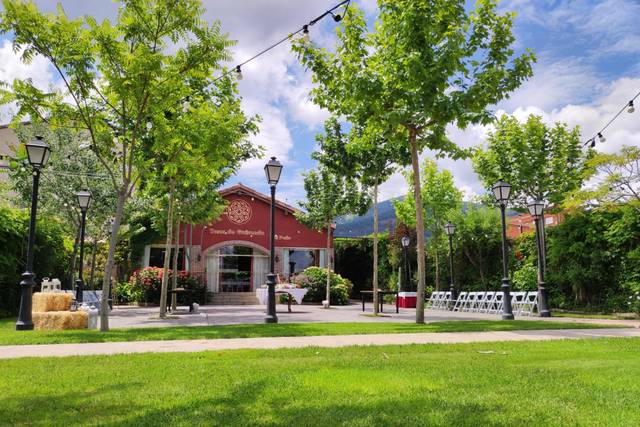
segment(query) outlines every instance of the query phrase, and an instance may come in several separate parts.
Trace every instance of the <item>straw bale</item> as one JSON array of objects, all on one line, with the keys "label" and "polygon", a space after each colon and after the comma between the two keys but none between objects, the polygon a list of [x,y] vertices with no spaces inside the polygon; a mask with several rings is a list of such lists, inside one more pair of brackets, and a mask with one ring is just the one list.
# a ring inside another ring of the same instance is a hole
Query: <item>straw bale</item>
[{"label": "straw bale", "polygon": [[59,330],[82,329],[86,329],[88,324],[88,313],[84,311],[78,311],[74,312],[66,311],[55,311],[51,312],[34,312],[32,315],[35,330]]},{"label": "straw bale", "polygon": [[33,294],[33,299],[32,312],[45,312],[68,311],[71,307],[73,299],[73,295],[69,293],[44,293],[41,292]]}]

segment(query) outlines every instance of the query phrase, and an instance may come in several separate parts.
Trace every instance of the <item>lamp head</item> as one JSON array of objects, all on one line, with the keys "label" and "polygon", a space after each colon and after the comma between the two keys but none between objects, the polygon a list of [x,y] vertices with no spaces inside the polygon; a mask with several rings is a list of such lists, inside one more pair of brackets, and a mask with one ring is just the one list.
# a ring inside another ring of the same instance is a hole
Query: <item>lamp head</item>
[{"label": "lamp head", "polygon": [[271,157],[270,161],[265,165],[264,169],[268,184],[274,186],[278,184],[282,170],[283,166],[275,157]]},{"label": "lamp head", "polygon": [[401,243],[404,248],[408,247],[410,243],[410,238],[408,236],[404,236],[403,238],[402,236]]},{"label": "lamp head", "polygon": [[449,236],[453,236],[455,232],[455,225],[449,221],[449,222],[444,226],[446,234]]},{"label": "lamp head", "polygon": [[78,203],[79,206],[82,211],[87,210],[91,202],[91,194],[88,190],[77,191],[76,195]]},{"label": "lamp head", "polygon": [[28,157],[28,160],[31,165],[36,168],[40,168],[46,165],[50,156],[51,150],[48,144],[46,144],[41,136],[36,136],[36,139],[28,142],[25,145]]},{"label": "lamp head", "polygon": [[492,186],[492,191],[496,201],[500,204],[506,205],[509,199],[511,191],[511,185],[501,179]]}]

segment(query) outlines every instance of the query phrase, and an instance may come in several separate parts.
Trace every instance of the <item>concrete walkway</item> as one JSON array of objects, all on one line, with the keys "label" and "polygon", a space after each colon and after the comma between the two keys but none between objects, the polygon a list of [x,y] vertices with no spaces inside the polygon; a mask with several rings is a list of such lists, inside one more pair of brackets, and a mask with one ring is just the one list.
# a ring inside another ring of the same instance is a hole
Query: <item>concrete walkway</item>
[{"label": "concrete walkway", "polygon": [[330,336],[278,337],[196,340],[152,341],[38,345],[0,346],[0,359],[10,359],[28,357],[49,357],[126,354],[155,352],[160,353],[213,351],[243,349],[265,349],[319,347],[327,348],[364,345],[442,344],[507,341],[525,341],[604,338],[611,337],[640,337],[640,329],[568,329],[564,330],[495,331],[487,332],[383,334]]}]

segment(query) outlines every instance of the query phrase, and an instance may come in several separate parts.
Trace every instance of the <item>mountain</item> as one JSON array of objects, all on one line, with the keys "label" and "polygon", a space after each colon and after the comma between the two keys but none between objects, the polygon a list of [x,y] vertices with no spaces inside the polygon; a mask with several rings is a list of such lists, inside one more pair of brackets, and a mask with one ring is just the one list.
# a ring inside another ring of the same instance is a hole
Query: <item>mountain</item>
[{"label": "mountain", "polygon": [[[340,217],[335,221],[336,224],[335,237],[361,237],[373,233],[373,206],[363,216],[347,215]],[[389,199],[378,203],[379,226],[380,232],[391,231],[395,228],[396,221],[395,210],[392,201],[397,199],[401,200],[403,196],[393,199]]]},{"label": "mountain", "polygon": [[[363,237],[373,233],[373,206],[363,216],[347,215],[339,217],[335,222],[336,224],[335,237]],[[402,200],[404,196],[386,200],[378,203],[379,223],[379,228],[380,232],[393,231],[396,224],[395,210],[393,204],[393,200]],[[466,211],[472,203],[470,202],[463,202],[463,211]],[[507,210],[507,216],[511,216],[518,215],[517,211]],[[425,237],[429,237],[430,233],[425,230]]]}]

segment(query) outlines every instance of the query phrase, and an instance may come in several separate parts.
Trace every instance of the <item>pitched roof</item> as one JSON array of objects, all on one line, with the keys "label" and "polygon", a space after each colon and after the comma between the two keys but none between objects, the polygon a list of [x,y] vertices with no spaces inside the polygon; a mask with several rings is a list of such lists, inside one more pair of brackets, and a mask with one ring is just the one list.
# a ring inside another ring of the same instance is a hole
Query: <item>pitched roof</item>
[{"label": "pitched roof", "polygon": [[[268,204],[272,203],[271,202],[271,197],[267,195],[261,193],[240,183],[221,190],[218,193],[222,196],[226,196],[231,194],[248,195],[254,197],[263,201]],[[300,212],[300,210],[294,207],[276,199],[276,206],[281,209],[293,214]]]}]

